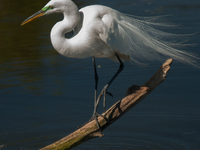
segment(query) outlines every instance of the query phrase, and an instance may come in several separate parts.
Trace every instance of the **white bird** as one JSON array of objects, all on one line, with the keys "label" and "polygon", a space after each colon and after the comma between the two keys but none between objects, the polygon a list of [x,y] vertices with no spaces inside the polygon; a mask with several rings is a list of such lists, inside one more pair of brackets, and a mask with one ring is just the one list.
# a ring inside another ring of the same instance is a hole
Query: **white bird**
[{"label": "white bird", "polygon": [[[163,56],[171,57],[181,62],[196,65],[197,57],[190,53],[179,50],[176,48],[183,45],[182,43],[176,43],[175,39],[179,36],[174,34],[165,32],[157,29],[170,26],[163,23],[159,23],[158,21],[160,17],[138,17],[125,14],[106,6],[98,5],[93,5],[85,7],[79,10],[75,3],[70,0],[51,0],[39,11],[25,20],[21,25],[23,25],[41,16],[56,13],[63,13],[64,19],[54,25],[51,31],[51,41],[54,48],[61,54],[67,57],[78,58],[93,57],[95,76],[95,100],[93,117],[97,122],[98,127],[100,128],[97,119],[98,115],[97,110],[98,103],[104,94],[104,104],[107,90],[110,85],[117,76],[123,69],[124,64],[123,63],[124,60],[131,60],[137,63],[141,63],[141,60],[150,60],[159,59]],[[95,59],[96,57],[100,58],[105,57],[115,61],[120,61],[120,67],[113,77],[103,89],[97,99],[97,91],[98,77],[96,69]],[[70,38],[66,38],[64,34],[73,31],[73,36]]]}]

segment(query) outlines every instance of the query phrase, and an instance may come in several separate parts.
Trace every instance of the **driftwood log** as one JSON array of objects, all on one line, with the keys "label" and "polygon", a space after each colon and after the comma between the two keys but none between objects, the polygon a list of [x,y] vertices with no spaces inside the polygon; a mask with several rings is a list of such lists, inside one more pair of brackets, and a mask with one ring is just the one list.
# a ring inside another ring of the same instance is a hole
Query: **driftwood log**
[{"label": "driftwood log", "polygon": [[[126,96],[121,100],[120,100],[116,103],[104,113],[101,115],[105,117],[98,117],[98,121],[101,127],[102,131],[118,119],[142,100],[155,88],[166,79],[168,73],[170,69],[170,66],[172,62],[172,59],[168,59],[161,67],[144,85],[140,86],[134,85],[128,88]],[[104,136],[99,132],[99,130],[95,121],[95,120],[92,121],[86,124],[69,135],[52,144],[45,147],[40,150],[66,150],[71,149],[80,144],[92,138],[100,137]]]}]

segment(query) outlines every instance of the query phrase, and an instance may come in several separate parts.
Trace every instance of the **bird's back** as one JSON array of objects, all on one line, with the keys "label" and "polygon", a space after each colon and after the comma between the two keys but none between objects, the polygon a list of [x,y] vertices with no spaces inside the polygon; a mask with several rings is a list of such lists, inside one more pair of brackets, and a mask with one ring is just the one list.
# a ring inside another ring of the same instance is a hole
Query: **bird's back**
[{"label": "bird's back", "polygon": [[84,14],[84,21],[83,28],[90,34],[96,34],[103,42],[106,46],[101,48],[102,44],[98,43],[100,47],[95,47],[100,54],[99,57],[104,57],[113,58],[115,52],[117,52],[120,56],[126,60],[130,59],[135,62],[146,62],[146,60],[153,60],[163,58],[164,56],[171,57],[181,62],[190,64],[195,65],[195,60],[199,59],[192,54],[181,50],[178,50],[177,47],[181,47],[184,45],[179,41],[174,40],[178,39],[180,35],[177,35],[159,30],[159,29],[173,27],[167,24],[160,22],[162,20],[161,17],[139,17],[127,15],[105,6],[97,5],[92,5],[82,8],[81,10]]},{"label": "bird's back", "polygon": [[96,43],[96,46],[100,45],[103,47],[96,47],[95,50],[96,51],[100,52],[98,53],[100,54],[94,57],[106,57],[111,59],[115,61],[116,60],[115,52],[117,52],[122,60],[130,60],[129,54],[124,52],[125,51],[120,51],[111,45],[110,40],[111,42],[111,38],[116,41],[116,38],[120,38],[118,37],[113,37],[114,33],[118,32],[116,27],[117,23],[117,21],[115,17],[117,12],[117,11],[106,6],[98,5],[93,5],[85,7],[81,9],[80,8],[80,12],[83,12],[83,23],[82,30],[85,30],[87,34],[91,37],[92,37],[91,42],[95,36],[97,39],[98,37],[99,43]]}]

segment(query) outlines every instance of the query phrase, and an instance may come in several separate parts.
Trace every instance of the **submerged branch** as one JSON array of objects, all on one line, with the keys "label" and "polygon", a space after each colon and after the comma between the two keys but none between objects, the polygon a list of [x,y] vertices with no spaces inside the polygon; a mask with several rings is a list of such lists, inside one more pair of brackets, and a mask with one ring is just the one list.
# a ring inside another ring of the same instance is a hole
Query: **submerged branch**
[{"label": "submerged branch", "polygon": [[[111,107],[104,113],[101,115],[104,117],[98,117],[98,121],[100,125],[102,130],[103,130],[114,122],[118,119],[137,104],[141,101],[154,89],[161,83],[165,80],[170,69],[170,66],[172,62],[172,59],[168,59],[161,67],[144,85],[140,86],[134,85],[128,88],[126,96],[121,100],[120,100]],[[92,121],[86,124],[69,135],[52,144],[45,147],[40,150],[53,150],[57,149],[62,150],[66,150],[71,149],[76,146],[92,138],[100,137],[104,136],[99,132],[99,130],[95,121],[95,120]]]}]

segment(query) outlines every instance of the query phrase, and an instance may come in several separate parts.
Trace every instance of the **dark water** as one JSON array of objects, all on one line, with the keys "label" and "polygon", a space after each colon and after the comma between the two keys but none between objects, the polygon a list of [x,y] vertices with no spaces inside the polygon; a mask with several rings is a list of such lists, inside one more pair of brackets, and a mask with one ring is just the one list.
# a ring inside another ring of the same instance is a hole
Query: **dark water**
[{"label": "dark water", "polygon": [[[63,137],[76,130],[78,126],[84,123],[91,117],[93,110],[93,92],[94,88],[93,69],[91,58],[83,59],[72,59],[66,58],[60,55],[52,48],[49,37],[49,33],[52,26],[63,16],[59,15],[53,15],[44,17],[22,27],[19,25],[22,21],[35,12],[43,7],[48,1],[30,0],[0,0],[0,145],[4,150],[29,149],[38,149],[58,140]],[[159,150],[200,150],[200,69],[185,65],[174,61],[168,78],[144,100],[116,122],[104,131],[105,137],[93,139],[75,148],[76,150],[89,149],[152,150],[158,149]],[[109,6],[122,12],[141,16],[164,15],[170,15],[166,18],[174,23],[181,25],[175,32],[182,33],[197,33],[196,35],[192,36],[188,42],[196,45],[186,49],[200,55],[200,36],[199,32],[200,28],[200,0],[170,0],[166,1],[154,0],[88,0],[75,0],[76,4],[80,7],[92,4],[101,4]],[[108,97],[107,102],[108,107],[124,96],[127,88],[133,84],[141,85],[148,80],[151,76],[160,66],[163,62],[152,62],[146,67],[139,67],[126,62],[124,71],[119,76],[108,90],[114,95],[113,99]],[[117,69],[118,64],[107,59],[97,59],[97,64],[101,66],[98,70],[100,79],[99,89],[103,87]]]}]

